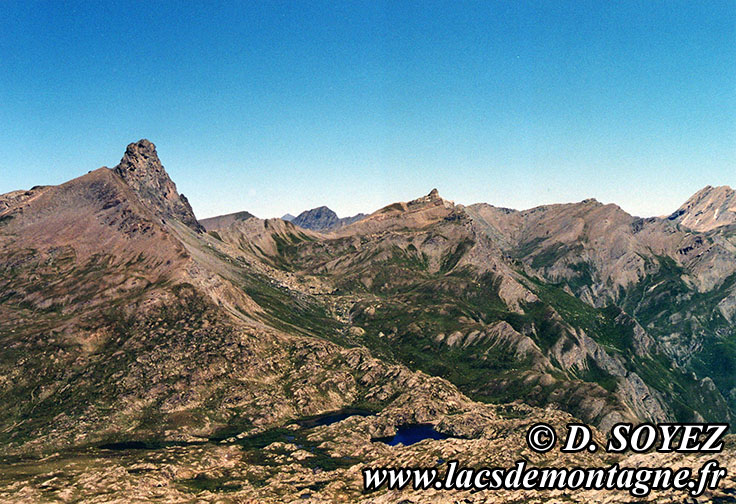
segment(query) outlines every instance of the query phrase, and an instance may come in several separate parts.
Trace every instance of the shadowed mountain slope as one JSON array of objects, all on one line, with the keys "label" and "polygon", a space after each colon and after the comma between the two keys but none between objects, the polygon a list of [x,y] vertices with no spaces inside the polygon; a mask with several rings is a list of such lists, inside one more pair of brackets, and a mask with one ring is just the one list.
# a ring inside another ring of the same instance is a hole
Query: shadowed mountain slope
[{"label": "shadowed mountain slope", "polygon": [[324,206],[301,212],[299,215],[287,220],[298,226],[307,229],[318,231],[328,231],[345,226],[360,220],[366,216],[362,213],[351,217],[339,218],[335,212]]}]

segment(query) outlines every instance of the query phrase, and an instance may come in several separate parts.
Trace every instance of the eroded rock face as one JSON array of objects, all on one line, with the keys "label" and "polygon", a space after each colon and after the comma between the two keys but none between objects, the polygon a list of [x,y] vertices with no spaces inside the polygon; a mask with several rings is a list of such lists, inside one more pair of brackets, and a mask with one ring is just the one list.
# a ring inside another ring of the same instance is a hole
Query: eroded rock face
[{"label": "eroded rock face", "polygon": [[730,323],[734,323],[734,316],[736,313],[736,292],[732,292],[718,304],[718,308],[720,312],[726,320]]},{"label": "eroded rock face", "polygon": [[695,194],[668,218],[692,230],[704,232],[720,227],[736,223],[736,191],[727,186],[712,187],[708,185]]},{"label": "eroded rock face", "polygon": [[46,188],[41,186],[37,186],[27,191],[19,190],[0,195],[0,213],[2,213],[21,204],[31,198],[41,193]]},{"label": "eroded rock face", "polygon": [[204,231],[202,227],[198,222],[188,201],[185,196],[178,193],[176,186],[169,177],[157,155],[155,144],[145,139],[129,144],[120,163],[114,168],[114,172],[124,179],[134,190],[149,209],[163,218],[175,218],[198,232]]}]

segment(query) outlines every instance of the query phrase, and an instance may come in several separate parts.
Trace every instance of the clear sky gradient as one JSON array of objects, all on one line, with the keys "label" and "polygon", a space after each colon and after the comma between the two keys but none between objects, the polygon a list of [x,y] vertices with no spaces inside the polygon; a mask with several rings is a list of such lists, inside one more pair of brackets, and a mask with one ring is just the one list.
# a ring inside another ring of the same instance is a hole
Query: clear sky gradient
[{"label": "clear sky gradient", "polygon": [[515,209],[595,197],[641,216],[668,214],[704,184],[736,186],[736,1],[633,2],[539,1],[438,2],[422,1],[288,2],[0,2],[0,193],[41,184],[57,184],[103,165],[115,166],[128,143],[146,137],[155,143],[166,168],[201,218],[245,209],[264,218],[326,204],[342,215],[371,211],[393,201],[414,199],[436,186],[443,197],[467,204],[482,201]]}]

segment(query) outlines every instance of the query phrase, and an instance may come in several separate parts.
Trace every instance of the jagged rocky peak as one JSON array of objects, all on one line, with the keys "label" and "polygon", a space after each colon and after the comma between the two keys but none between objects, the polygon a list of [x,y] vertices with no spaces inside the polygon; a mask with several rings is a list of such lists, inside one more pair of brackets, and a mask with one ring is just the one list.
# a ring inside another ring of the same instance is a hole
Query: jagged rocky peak
[{"label": "jagged rocky peak", "polygon": [[430,202],[435,201],[441,201],[442,199],[439,194],[439,193],[438,189],[434,188],[426,195],[414,201],[420,202],[418,201],[426,201]]},{"label": "jagged rocky peak", "polygon": [[143,139],[128,145],[125,153],[119,164],[113,169],[138,195],[146,206],[155,213],[163,218],[170,218],[177,219],[199,233],[204,229],[198,222],[188,201],[185,196],[178,193],[176,186],[165,170],[157,154],[155,145],[148,140]]},{"label": "jagged rocky peak", "polygon": [[454,202],[446,200],[441,197],[438,190],[434,188],[425,196],[416,199],[408,203],[409,207],[426,204],[439,205],[444,206],[448,208],[454,206]]},{"label": "jagged rocky peak", "polygon": [[677,221],[682,225],[695,231],[704,232],[720,227],[736,223],[736,191],[728,186],[721,186],[715,187],[708,185],[693,195],[675,212],[669,216],[670,220]]}]

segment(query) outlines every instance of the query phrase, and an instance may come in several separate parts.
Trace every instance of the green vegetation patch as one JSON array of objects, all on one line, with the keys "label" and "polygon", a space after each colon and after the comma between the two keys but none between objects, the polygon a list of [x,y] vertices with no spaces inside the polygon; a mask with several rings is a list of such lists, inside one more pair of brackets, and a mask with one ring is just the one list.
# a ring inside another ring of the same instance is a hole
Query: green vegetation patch
[{"label": "green vegetation patch", "polygon": [[451,271],[458,263],[463,256],[475,243],[474,241],[466,238],[459,242],[453,251],[447,253],[442,257],[440,267],[440,273],[445,273]]}]

